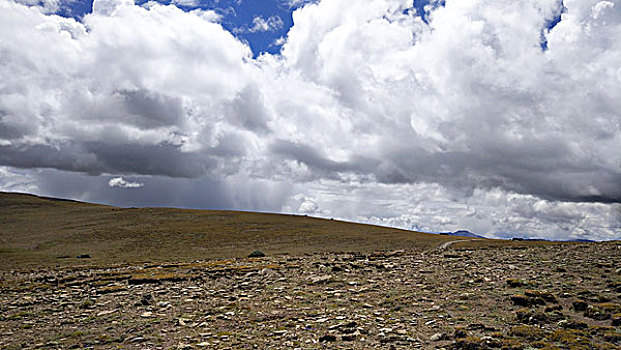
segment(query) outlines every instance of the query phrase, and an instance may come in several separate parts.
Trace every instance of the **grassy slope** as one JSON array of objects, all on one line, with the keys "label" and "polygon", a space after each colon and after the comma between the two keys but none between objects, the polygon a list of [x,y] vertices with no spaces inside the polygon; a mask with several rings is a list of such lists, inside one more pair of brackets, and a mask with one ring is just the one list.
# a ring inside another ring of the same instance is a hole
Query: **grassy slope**
[{"label": "grassy slope", "polygon": [[61,259],[57,257],[67,256],[74,257],[79,254],[89,254],[94,258],[87,263],[112,263],[154,261],[187,260],[246,256],[249,252],[258,249],[268,254],[299,254],[332,251],[364,252],[399,249],[429,249],[444,242],[461,238],[428,234],[381,227],[297,216],[246,212],[155,208],[126,209],[107,206],[43,198],[29,195],[0,192],[0,268],[4,269],[37,265],[44,266],[51,264],[84,264],[87,260]]}]

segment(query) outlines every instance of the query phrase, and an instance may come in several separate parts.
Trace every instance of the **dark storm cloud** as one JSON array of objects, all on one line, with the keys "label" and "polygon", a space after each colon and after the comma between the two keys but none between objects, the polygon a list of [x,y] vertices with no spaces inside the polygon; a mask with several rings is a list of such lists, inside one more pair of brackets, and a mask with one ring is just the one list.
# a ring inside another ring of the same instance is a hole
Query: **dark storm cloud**
[{"label": "dark storm cloud", "polygon": [[217,165],[216,159],[208,155],[195,152],[181,152],[178,146],[168,144],[150,145],[123,144],[119,145],[92,142],[80,145],[72,143],[66,143],[56,147],[41,145],[36,145],[20,147],[0,146],[0,164],[23,168],[49,168],[93,174],[110,173],[122,173],[146,175],[160,175],[174,177],[198,177],[206,174]]},{"label": "dark storm cloud", "polygon": [[530,194],[551,200],[615,203],[621,202],[621,174],[586,162],[574,163],[557,144],[547,149],[545,144],[539,144],[539,148],[527,144],[522,150],[510,145],[497,145],[492,153],[486,152],[477,153],[453,152],[430,153],[417,148],[410,148],[387,151],[387,158],[373,172],[381,183],[391,183],[437,182],[456,189],[464,190],[469,189],[469,193],[476,188],[491,188],[500,187],[506,190],[524,194]]}]

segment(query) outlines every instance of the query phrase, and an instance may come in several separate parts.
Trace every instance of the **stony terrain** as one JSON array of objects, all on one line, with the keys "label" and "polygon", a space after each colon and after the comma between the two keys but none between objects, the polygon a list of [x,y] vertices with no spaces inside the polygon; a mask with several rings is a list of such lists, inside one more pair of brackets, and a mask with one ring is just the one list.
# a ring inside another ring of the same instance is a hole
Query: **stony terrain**
[{"label": "stony terrain", "polygon": [[475,246],[474,242],[458,243],[427,249],[369,253],[317,253],[175,263],[109,265],[79,264],[45,268],[3,270],[0,276],[0,349],[124,348],[129,349],[503,349],[621,349],[621,242],[547,244],[524,246]]}]

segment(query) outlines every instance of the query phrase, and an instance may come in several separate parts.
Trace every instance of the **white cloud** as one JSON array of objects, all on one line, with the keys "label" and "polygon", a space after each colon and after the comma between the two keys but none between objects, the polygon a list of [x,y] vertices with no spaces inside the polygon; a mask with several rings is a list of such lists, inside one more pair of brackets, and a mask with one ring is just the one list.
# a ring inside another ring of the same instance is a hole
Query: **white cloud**
[{"label": "white cloud", "polygon": [[173,0],[173,4],[181,6],[190,7],[196,7],[200,5],[200,1],[196,0]]},{"label": "white cloud", "polygon": [[[495,189],[490,191],[479,189],[468,195],[445,188],[437,184],[387,184],[351,183],[346,186],[333,182],[312,183],[304,187],[305,195],[292,196],[289,203],[309,203],[296,211],[286,210],[292,212],[304,213],[303,209],[312,209],[308,212],[318,213],[313,203],[321,203],[321,208],[329,214],[319,216],[333,216],[337,218],[427,232],[443,232],[464,229],[491,237],[503,238],[520,237],[534,237],[552,239],[574,239],[587,238],[604,240],[617,238],[621,228],[621,205],[614,204],[562,202],[543,200],[534,196],[518,194]],[[337,193],[333,189],[337,186],[345,187]]]},{"label": "white cloud", "polygon": [[266,19],[260,16],[253,17],[252,26],[247,31],[252,33],[257,32],[265,32],[278,30],[282,28],[284,24],[283,20],[278,16],[271,16]]},{"label": "white cloud", "polygon": [[33,193],[39,192],[39,187],[36,182],[28,171],[18,170],[7,167],[0,166],[0,191],[10,192]]},{"label": "white cloud", "polygon": [[[102,174],[144,175],[186,179],[206,177],[242,183],[248,179],[294,183],[309,199],[295,203],[280,193],[268,205],[290,206],[291,211],[327,210],[344,218],[363,218],[442,231],[473,227],[481,233],[523,230],[535,235],[577,235],[579,230],[589,230],[594,237],[619,237],[618,203],[621,199],[621,114],[621,8],[616,1],[554,0],[446,1],[445,6],[429,7],[425,22],[408,10],[411,0],[325,0],[304,4],[293,13],[294,25],[282,41],[282,54],[253,57],[249,47],[219,25],[217,15],[209,11],[184,12],[176,7],[151,3],[140,7],[124,0],[96,0],[95,11],[80,22],[48,15],[43,8],[7,0],[0,0],[0,164],[14,169],[48,168],[93,175]],[[351,184],[360,184],[364,206],[343,201]],[[431,193],[400,205],[399,196],[405,188]],[[253,24],[257,31],[279,27],[278,20],[259,18]],[[241,208],[257,207],[248,190],[233,202]],[[545,25],[558,14],[563,4],[566,8],[559,23],[548,32]],[[543,34],[548,50],[541,50]],[[311,191],[321,185],[320,195]]]},{"label": "white cloud", "polygon": [[282,2],[291,8],[296,8],[311,3],[315,3],[319,1],[320,0],[281,0]]},{"label": "white cloud", "polygon": [[[62,2],[62,0],[16,0],[16,2],[25,5],[37,8],[40,12],[47,14],[53,14],[59,10]],[[65,1],[68,2],[73,2],[71,1]]]},{"label": "white cloud", "polygon": [[284,212],[293,213],[306,214],[310,214],[315,216],[326,217],[331,216],[331,211],[327,209],[322,209],[316,199],[316,198],[307,196],[302,193],[297,194],[292,196],[288,199],[287,204],[283,209]]},{"label": "white cloud", "polygon": [[139,188],[144,186],[144,183],[126,181],[123,177],[116,177],[111,179],[108,182],[109,187],[130,188]]}]

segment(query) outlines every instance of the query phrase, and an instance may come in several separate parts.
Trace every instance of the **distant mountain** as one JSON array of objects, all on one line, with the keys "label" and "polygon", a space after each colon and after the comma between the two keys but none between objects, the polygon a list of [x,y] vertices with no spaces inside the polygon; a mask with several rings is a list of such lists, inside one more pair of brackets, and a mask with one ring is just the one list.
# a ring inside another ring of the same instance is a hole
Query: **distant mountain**
[{"label": "distant mountain", "polygon": [[440,233],[441,235],[458,236],[464,237],[481,238],[485,238],[484,236],[478,235],[466,230],[457,230],[459,231],[451,232],[446,232]]},{"label": "distant mountain", "polygon": [[516,241],[542,241],[547,242],[551,241],[566,242],[578,242],[587,243],[596,242],[598,241],[587,239],[576,239],[558,240],[539,238],[531,238],[513,237],[515,238],[511,238],[511,240]]}]

